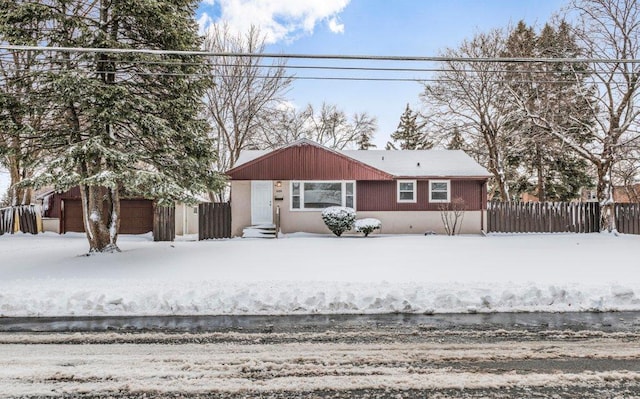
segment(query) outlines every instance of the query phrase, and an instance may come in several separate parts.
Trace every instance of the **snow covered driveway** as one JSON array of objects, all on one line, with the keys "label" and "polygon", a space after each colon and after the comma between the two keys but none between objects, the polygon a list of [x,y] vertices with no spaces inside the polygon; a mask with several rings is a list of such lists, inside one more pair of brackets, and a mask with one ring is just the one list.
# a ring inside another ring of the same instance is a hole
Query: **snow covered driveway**
[{"label": "snow covered driveway", "polygon": [[640,310],[640,236],[601,234],[510,235],[470,236],[400,236],[346,237],[290,235],[278,240],[238,239],[192,242],[156,243],[148,236],[122,236],[119,241],[122,253],[87,257],[82,255],[87,249],[86,239],[80,234],[30,236],[19,234],[0,236],[0,316],[134,315],[365,313],[405,312],[410,313],[524,311]]},{"label": "snow covered driveway", "polygon": [[236,333],[169,334],[155,333],[127,334],[0,334],[0,398],[96,398],[100,397],[191,398],[399,398],[418,397],[441,398],[599,398],[611,397],[640,398],[640,337],[634,332],[621,333],[554,331],[533,332],[497,330],[472,332],[415,328],[407,330],[327,331],[315,333]]}]

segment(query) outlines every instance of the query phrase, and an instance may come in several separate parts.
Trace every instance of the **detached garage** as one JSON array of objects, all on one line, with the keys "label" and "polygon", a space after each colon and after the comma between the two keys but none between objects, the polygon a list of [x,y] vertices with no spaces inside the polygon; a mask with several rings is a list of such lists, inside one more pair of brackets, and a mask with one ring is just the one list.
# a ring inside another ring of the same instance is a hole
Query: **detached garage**
[{"label": "detached garage", "polygon": [[[80,197],[80,192],[78,188],[73,188],[68,191],[63,193],[55,193],[44,197],[45,218],[46,217],[59,219],[59,232],[62,234],[69,232],[85,232],[82,211],[82,205]],[[152,200],[142,199],[122,199],[120,202],[121,211],[120,234],[143,234],[153,231],[154,209],[154,205]]]}]

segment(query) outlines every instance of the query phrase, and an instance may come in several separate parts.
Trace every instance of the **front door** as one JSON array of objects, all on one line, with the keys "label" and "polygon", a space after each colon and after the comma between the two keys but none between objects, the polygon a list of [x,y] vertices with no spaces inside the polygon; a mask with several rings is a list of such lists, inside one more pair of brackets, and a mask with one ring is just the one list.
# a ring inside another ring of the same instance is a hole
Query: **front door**
[{"label": "front door", "polygon": [[252,181],[251,186],[251,221],[252,225],[273,224],[273,217],[272,202],[273,196],[272,189],[273,185],[272,181]]}]

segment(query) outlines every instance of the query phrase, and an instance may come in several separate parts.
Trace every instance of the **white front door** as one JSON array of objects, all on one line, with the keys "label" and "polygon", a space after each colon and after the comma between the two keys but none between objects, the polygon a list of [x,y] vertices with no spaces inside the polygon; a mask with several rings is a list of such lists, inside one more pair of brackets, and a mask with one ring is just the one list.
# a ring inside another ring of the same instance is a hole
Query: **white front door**
[{"label": "white front door", "polygon": [[251,221],[252,225],[269,224],[273,224],[273,212],[272,208],[273,192],[272,194],[273,185],[272,181],[251,181]]}]

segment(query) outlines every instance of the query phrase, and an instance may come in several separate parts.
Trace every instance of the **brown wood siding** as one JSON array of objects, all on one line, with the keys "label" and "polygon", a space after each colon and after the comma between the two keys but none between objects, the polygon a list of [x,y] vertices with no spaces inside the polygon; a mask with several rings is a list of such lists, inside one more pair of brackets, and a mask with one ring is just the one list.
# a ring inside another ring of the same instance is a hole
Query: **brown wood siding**
[{"label": "brown wood siding", "polygon": [[[439,210],[439,203],[429,203],[429,189],[428,180],[418,180],[417,189],[417,203],[397,203],[397,181],[358,181],[356,191],[357,200],[356,207],[358,211],[435,211]],[[451,199],[463,198],[467,206],[466,209],[470,211],[485,209],[483,198],[484,186],[485,180],[465,180],[443,179],[433,179],[436,180],[451,180]]]},{"label": "brown wood siding", "polygon": [[[120,201],[121,211],[121,222],[119,232],[121,234],[141,234],[149,232],[153,230],[153,202],[149,200],[132,200],[124,199]],[[61,233],[72,232],[85,232],[84,226],[81,199],[64,199],[64,219],[61,224],[62,228]]]},{"label": "brown wood siding", "polygon": [[304,144],[296,146],[286,147],[249,162],[229,171],[228,175],[235,180],[390,180],[393,176],[345,156],[314,145]]},{"label": "brown wood siding", "polygon": [[81,200],[67,199],[64,202],[64,217],[63,230],[60,231],[64,233],[69,232],[83,232],[85,231],[83,219],[83,214]]}]

